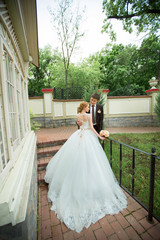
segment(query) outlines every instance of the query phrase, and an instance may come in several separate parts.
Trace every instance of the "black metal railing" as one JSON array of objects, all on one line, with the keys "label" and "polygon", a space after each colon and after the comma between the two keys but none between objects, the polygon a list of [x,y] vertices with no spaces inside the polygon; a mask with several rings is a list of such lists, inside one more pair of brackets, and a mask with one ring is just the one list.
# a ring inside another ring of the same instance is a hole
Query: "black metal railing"
[{"label": "black metal railing", "polygon": [[[155,186],[154,188],[155,180],[155,159],[160,160],[160,157],[156,156],[155,149],[153,146],[151,153],[149,153],[139,149],[126,144],[110,138],[107,138],[107,140],[102,142],[102,146],[105,151],[105,143],[106,145],[108,140],[110,144],[110,147],[108,147],[110,155],[109,159],[111,167],[112,169],[113,161],[113,143],[115,143],[119,144],[119,183],[122,188],[144,208],[148,211],[147,221],[148,220],[151,224],[153,221],[153,217],[155,217],[160,223],[160,215],[158,216],[152,212],[154,212],[154,192]],[[137,151],[142,154],[144,154],[150,157],[149,182],[149,190],[148,203],[148,207],[143,204],[136,196],[135,198],[135,169],[136,171],[135,165],[135,161],[136,153]],[[132,177],[131,186],[131,191],[130,191],[125,187],[122,184],[122,176],[123,172],[122,165],[123,160],[122,157],[122,146],[124,146],[132,150],[132,156],[129,160],[133,161],[130,164],[132,169],[131,170]],[[159,202],[158,206],[160,204]]]},{"label": "black metal railing", "polygon": [[69,99],[82,99],[83,97],[84,88],[83,87],[79,87],[65,88],[56,88],[58,87],[54,88],[54,99],[60,99],[64,100]]}]

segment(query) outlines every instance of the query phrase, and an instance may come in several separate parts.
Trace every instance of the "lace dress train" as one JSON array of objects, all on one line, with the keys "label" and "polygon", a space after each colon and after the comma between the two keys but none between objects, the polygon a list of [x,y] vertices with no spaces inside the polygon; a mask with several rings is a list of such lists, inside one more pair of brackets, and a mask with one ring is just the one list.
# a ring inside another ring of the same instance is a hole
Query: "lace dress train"
[{"label": "lace dress train", "polygon": [[88,228],[90,224],[96,222],[107,214],[116,214],[127,206],[126,196],[121,189],[113,173],[105,153],[102,148],[97,137],[90,128],[89,121],[83,123],[80,129],[75,132],[66,142],[48,164],[45,177],[45,181],[49,184],[48,198],[52,203],[51,210],[54,210],[58,218],[65,223],[67,227],[79,233],[84,227]]}]

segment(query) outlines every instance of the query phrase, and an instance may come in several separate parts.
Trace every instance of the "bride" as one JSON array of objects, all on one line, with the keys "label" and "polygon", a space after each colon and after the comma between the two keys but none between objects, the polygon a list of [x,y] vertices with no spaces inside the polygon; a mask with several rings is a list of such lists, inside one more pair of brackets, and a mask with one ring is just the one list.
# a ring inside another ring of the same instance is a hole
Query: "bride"
[{"label": "bride", "polygon": [[86,102],[82,102],[78,108],[78,121],[82,122],[80,129],[75,132],[71,136],[51,160],[48,165],[46,170],[45,181],[49,183],[48,200],[52,202],[51,210],[54,210],[60,220],[65,223],[67,227],[79,233],[84,227],[88,228],[91,224],[96,222],[107,214],[116,214],[124,208],[126,208],[127,204],[126,197],[120,187],[113,173],[105,153],[102,148],[99,142],[98,137],[103,140],[105,139],[96,132],[93,127],[91,115],[86,113],[89,109],[89,104]]}]

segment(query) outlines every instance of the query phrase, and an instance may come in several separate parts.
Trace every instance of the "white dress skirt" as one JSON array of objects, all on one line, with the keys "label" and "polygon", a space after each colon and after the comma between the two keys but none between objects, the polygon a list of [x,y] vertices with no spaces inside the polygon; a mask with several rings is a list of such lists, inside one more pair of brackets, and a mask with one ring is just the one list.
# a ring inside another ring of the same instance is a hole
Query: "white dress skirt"
[{"label": "white dress skirt", "polygon": [[116,214],[127,206],[126,196],[121,189],[113,173],[105,153],[97,137],[90,127],[89,121],[83,123],[80,129],[73,133],[61,148],[53,157],[47,166],[45,180],[49,185],[48,200],[52,202],[51,210],[54,210],[58,218],[69,228],[79,233],[84,227],[88,228],[91,224],[96,222],[107,214]]}]

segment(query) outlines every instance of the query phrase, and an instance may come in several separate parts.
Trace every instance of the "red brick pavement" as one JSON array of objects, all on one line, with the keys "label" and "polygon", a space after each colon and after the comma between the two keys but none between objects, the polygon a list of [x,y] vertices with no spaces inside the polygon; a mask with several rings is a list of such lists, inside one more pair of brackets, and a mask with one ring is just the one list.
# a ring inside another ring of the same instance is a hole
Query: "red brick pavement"
[{"label": "red brick pavement", "polygon": [[[50,210],[51,204],[52,203],[48,203],[47,196],[47,185],[39,185],[39,193],[38,226],[38,240],[73,240],[77,239],[80,240],[101,240],[112,239],[130,240],[128,239],[139,240],[141,239],[146,240],[160,240],[160,225],[155,218],[153,224],[148,223],[146,219],[147,213],[141,206],[126,193],[128,205],[127,208],[115,215],[107,215],[94,224],[92,224],[88,229],[84,228],[82,232],[78,234],[74,231],[72,231],[65,226],[65,224],[60,222],[53,211]],[[132,211],[128,210],[132,208]]]},{"label": "red brick pavement", "polygon": [[[68,138],[71,134],[77,130],[77,126],[70,126],[66,127],[50,128],[41,128],[40,130],[36,131],[37,137],[37,143],[44,142],[42,141],[48,142],[52,140],[59,140]],[[160,127],[130,127],[122,128],[119,127],[115,128],[107,128],[107,130],[111,133],[137,133],[154,132],[160,132]]]},{"label": "red brick pavement", "polygon": [[[148,223],[146,219],[147,213],[139,204],[126,193],[127,199],[127,208],[115,215],[107,215],[94,224],[92,224],[88,229],[84,228],[82,232],[78,234],[74,231],[72,231],[65,226],[65,224],[60,222],[53,211],[50,210],[51,204],[52,203],[48,203],[47,196],[47,185],[39,185],[39,194],[38,217],[38,240],[76,240],[74,239],[83,240],[102,240],[106,239],[111,240],[126,240],[130,239],[137,240],[141,239],[146,240],[160,240],[160,225],[155,218],[153,224]],[[59,139],[64,139],[69,137],[77,128],[75,127],[61,127],[63,128],[49,129],[42,129],[36,132],[38,138],[37,142],[49,141]],[[147,132],[147,129],[151,132],[160,131],[160,128],[137,128],[132,129],[124,128],[113,128],[108,131],[113,132]]]}]

